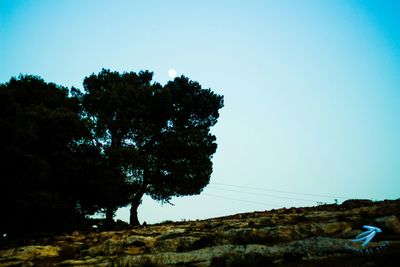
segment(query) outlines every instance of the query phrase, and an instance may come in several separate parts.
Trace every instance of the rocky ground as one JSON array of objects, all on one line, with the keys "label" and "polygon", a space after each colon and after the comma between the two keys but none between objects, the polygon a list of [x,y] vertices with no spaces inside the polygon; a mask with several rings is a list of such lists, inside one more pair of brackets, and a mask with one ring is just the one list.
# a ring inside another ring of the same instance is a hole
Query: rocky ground
[{"label": "rocky ground", "polygon": [[[218,267],[249,266],[400,266],[400,200],[373,202],[362,200],[349,200],[340,205],[322,205],[318,207],[282,209],[242,214],[206,220],[169,223],[136,227],[128,230],[100,232],[78,232],[33,240],[25,240],[22,246],[21,241],[4,243],[0,249],[0,266],[153,266],[214,266]],[[381,228],[383,233],[378,233],[365,249],[358,244],[350,240],[363,231],[362,225],[373,225]]]}]

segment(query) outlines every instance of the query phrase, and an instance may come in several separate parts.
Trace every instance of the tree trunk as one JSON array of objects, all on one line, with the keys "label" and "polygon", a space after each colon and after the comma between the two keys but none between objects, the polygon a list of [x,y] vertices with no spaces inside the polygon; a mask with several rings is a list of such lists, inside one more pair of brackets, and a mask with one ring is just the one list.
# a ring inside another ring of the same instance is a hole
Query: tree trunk
[{"label": "tree trunk", "polygon": [[139,204],[133,203],[131,204],[130,215],[130,225],[132,226],[136,226],[140,225],[140,223],[138,219],[138,213],[137,211]]},{"label": "tree trunk", "polygon": [[138,215],[137,210],[142,201],[141,200],[145,192],[145,187],[147,186],[143,186],[135,195],[132,200],[131,204],[130,215],[130,225],[132,226],[136,226],[140,225],[138,218]]},{"label": "tree trunk", "polygon": [[114,212],[114,208],[110,207],[109,206],[106,210],[106,219],[105,224],[107,225],[105,225],[107,229],[110,229],[112,226],[114,222],[113,220]]}]

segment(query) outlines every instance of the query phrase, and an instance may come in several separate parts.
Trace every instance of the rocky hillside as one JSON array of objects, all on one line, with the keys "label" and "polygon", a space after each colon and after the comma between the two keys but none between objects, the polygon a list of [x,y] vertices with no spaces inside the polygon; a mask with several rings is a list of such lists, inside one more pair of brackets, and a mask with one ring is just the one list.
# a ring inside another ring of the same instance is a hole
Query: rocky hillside
[{"label": "rocky hillside", "polygon": [[[192,221],[143,226],[121,231],[95,232],[79,232],[29,241],[25,240],[24,244],[11,242],[2,245],[0,253],[0,266],[211,266],[221,267],[236,266],[399,266],[400,256],[400,200],[373,202],[362,200],[349,200],[340,205],[325,205],[308,208],[300,208],[282,209],[242,214],[200,221]],[[362,225],[373,225],[381,228],[383,232],[377,234],[365,249],[358,244],[350,240],[363,231]]]}]

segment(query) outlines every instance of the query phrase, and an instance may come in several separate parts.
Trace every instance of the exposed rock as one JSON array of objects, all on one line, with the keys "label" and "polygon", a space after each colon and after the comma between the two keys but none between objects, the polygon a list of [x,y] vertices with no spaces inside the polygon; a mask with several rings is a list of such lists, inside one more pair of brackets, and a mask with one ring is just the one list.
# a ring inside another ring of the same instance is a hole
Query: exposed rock
[{"label": "exposed rock", "polygon": [[34,266],[33,262],[37,262],[45,259],[54,258],[59,256],[60,249],[58,246],[44,245],[46,246],[36,245],[32,245],[30,246],[26,246],[10,249],[0,251],[0,266]]},{"label": "exposed rock", "polygon": [[373,202],[371,200],[365,199],[351,199],[344,201],[342,204],[343,207],[348,208],[354,208],[366,206],[371,205]]},{"label": "exposed rock", "polygon": [[[234,215],[201,221],[192,221],[142,226],[123,231],[93,232],[74,232],[70,234],[37,240],[33,240],[27,245],[18,245],[17,240],[0,249],[0,266],[146,266],[225,266],[338,266],[396,266],[400,252],[400,224],[398,216],[400,212],[400,200],[376,202],[351,200],[343,205],[325,205],[316,207],[283,209]],[[373,225],[381,228],[383,232],[376,235],[365,249],[358,244],[350,240],[363,231],[362,225]]]},{"label": "exposed rock", "polygon": [[395,215],[389,215],[391,216],[380,217],[382,218],[377,218],[375,221],[380,225],[383,230],[400,234],[400,223],[398,219]]}]

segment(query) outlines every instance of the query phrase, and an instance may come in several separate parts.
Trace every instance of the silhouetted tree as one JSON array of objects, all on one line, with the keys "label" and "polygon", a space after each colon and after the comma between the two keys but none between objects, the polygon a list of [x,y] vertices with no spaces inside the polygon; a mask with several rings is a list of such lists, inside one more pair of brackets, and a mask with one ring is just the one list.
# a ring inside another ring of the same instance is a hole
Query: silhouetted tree
[{"label": "silhouetted tree", "polygon": [[43,230],[54,230],[71,221],[77,215],[74,201],[70,197],[68,190],[69,181],[59,169],[70,152],[68,146],[74,140],[78,140],[84,133],[84,128],[79,118],[79,102],[72,98],[68,98],[68,89],[51,83],[45,83],[42,79],[32,76],[21,76],[17,79],[13,78],[7,83],[0,85],[0,156],[1,160],[0,165],[1,172],[0,185],[0,203],[3,216],[0,223],[2,230],[10,232],[16,231],[35,232]]},{"label": "silhouetted tree", "polygon": [[216,123],[219,115],[219,109],[223,107],[223,97],[215,94],[209,89],[203,89],[197,82],[193,82],[183,76],[172,81],[163,87],[156,83],[151,83],[152,73],[145,71],[138,74],[132,72],[120,74],[103,69],[98,75],[93,74],[84,80],[84,86],[86,93],[83,98],[83,104],[86,113],[86,117],[93,125],[93,133],[97,143],[101,144],[103,152],[112,172],[111,177],[120,187],[115,191],[124,192],[130,192],[127,199],[123,195],[108,206],[107,219],[112,220],[113,213],[118,206],[125,204],[123,200],[129,200],[131,207],[130,224],[138,225],[137,209],[144,194],[149,194],[153,199],[168,203],[173,196],[179,196],[199,194],[209,181],[212,170],[211,158],[216,150],[215,136],[210,133],[210,127]]},{"label": "silhouetted tree", "polygon": [[103,70],[97,75],[92,75],[84,79],[84,88],[86,93],[83,97],[83,105],[85,110],[86,118],[90,122],[95,142],[101,149],[103,155],[107,162],[109,180],[113,187],[106,190],[112,192],[108,201],[106,211],[106,221],[109,226],[113,220],[114,213],[118,207],[125,206],[130,202],[130,192],[135,190],[135,184],[129,182],[129,173],[125,166],[135,166],[139,160],[136,149],[129,145],[129,142],[137,142],[132,136],[132,129],[141,123],[143,115],[143,110],[149,108],[149,103],[145,102],[149,100],[156,86],[150,84],[152,74],[148,72],[134,73],[125,73],[121,75],[117,72],[112,72],[108,70]]},{"label": "silhouetted tree", "polygon": [[208,183],[212,172],[212,164],[211,159],[217,148],[215,135],[210,134],[210,127],[216,123],[219,116],[219,109],[223,107],[223,97],[215,94],[209,89],[202,89],[200,85],[183,76],[168,83],[160,92],[159,96],[163,101],[157,101],[164,104],[163,108],[158,107],[162,116],[157,116],[161,121],[148,119],[146,124],[142,124],[142,128],[138,132],[137,139],[146,141],[137,149],[143,161],[142,162],[140,175],[136,176],[135,180],[139,185],[139,189],[132,197],[130,223],[134,225],[138,224],[137,209],[144,194],[149,194],[153,199],[168,203],[173,196],[181,196],[199,194]]},{"label": "silhouetted tree", "polygon": [[80,119],[81,109],[80,99],[74,93],[70,96],[67,88],[51,83],[47,83],[38,77],[32,76],[20,76],[0,85],[0,156],[0,209],[2,213],[0,224],[0,231],[6,232],[11,236],[43,232],[71,230],[83,223],[86,215],[96,213],[104,204],[100,202],[104,194],[99,189],[106,179],[98,173],[107,165],[101,165],[102,157],[99,149],[91,144],[90,132],[84,121]]},{"label": "silhouetted tree", "polygon": [[102,70],[98,75],[94,74],[84,80],[85,93],[46,82],[35,76],[20,76],[0,85],[0,204],[2,215],[0,222],[0,232],[6,232],[12,236],[43,232],[73,230],[88,222],[87,216],[99,211],[105,211],[108,225],[112,223],[115,210],[119,207],[131,204],[131,225],[138,225],[137,209],[144,194],[150,195],[153,199],[169,203],[171,197],[198,194],[208,184],[212,170],[211,158],[216,150],[215,136],[210,133],[210,128],[217,122],[219,109],[223,107],[223,97],[218,95],[183,76],[163,86],[152,82],[152,73],[147,71],[123,73]]}]

